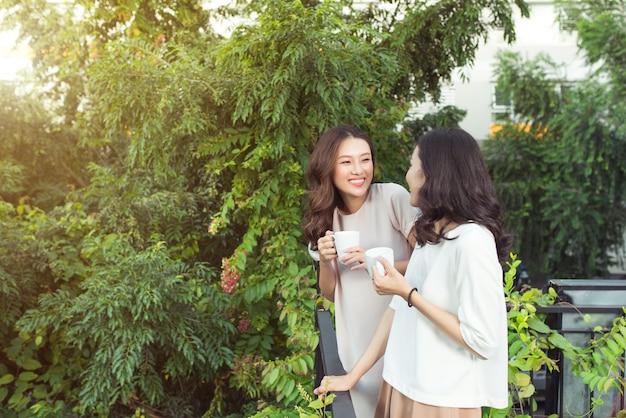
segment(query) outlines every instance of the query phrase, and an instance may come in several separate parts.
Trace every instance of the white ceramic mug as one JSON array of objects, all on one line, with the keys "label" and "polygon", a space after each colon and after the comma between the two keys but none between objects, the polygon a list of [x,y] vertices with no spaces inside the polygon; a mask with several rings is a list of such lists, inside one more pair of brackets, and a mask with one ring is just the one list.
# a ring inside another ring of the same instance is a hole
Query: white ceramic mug
[{"label": "white ceramic mug", "polygon": [[338,260],[339,260],[345,255],[345,251],[347,248],[359,246],[360,235],[359,231],[337,231],[333,233],[334,237],[334,244],[337,252]]},{"label": "white ceramic mug", "polygon": [[389,247],[377,247],[367,250],[365,254],[367,267],[370,277],[373,277],[372,267],[376,265],[380,274],[383,275],[385,274],[385,270],[383,264],[376,260],[378,256],[381,256],[387,260],[393,265],[394,263],[394,256],[393,249]]}]

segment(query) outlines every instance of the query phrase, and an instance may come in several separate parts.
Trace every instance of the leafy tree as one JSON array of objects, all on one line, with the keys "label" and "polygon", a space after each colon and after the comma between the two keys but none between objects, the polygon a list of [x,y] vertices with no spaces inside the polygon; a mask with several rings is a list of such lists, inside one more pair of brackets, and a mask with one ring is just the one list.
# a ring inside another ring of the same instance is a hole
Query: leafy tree
[{"label": "leafy tree", "polygon": [[[3,380],[9,384],[0,395],[11,410],[20,411],[20,416],[65,416],[78,398],[81,404],[73,408],[82,415],[102,414],[107,416],[120,408],[116,404],[135,405],[157,405],[172,416],[193,416],[190,406],[190,398],[202,399],[204,391],[213,389],[210,383],[221,368],[232,365],[232,351],[229,347],[234,328],[223,310],[228,308],[223,292],[210,285],[215,271],[201,262],[191,267],[180,261],[173,261],[162,241],[154,243],[145,251],[135,251],[127,236],[113,234],[90,236],[98,226],[98,219],[84,213],[79,203],[71,203],[49,216],[23,206],[17,208],[17,217],[33,221],[17,223],[30,231],[30,239],[21,238],[24,244],[42,248],[29,262],[18,257],[19,264],[13,271],[3,271],[2,302],[16,330],[2,336],[7,343],[4,354],[11,362],[2,364]],[[50,278],[47,283],[42,281],[42,272]],[[3,239],[3,250],[12,243]],[[209,408],[210,399],[204,399],[204,407]],[[19,292],[28,291],[29,299]],[[32,303],[26,313],[23,306]],[[36,304],[31,300],[40,293]]]},{"label": "leafy tree", "polygon": [[[526,4],[520,1],[436,2],[393,1],[359,10],[349,2],[251,1],[224,9],[223,14],[244,18],[245,23],[224,40],[215,35],[207,23],[211,13],[201,8],[199,2],[77,2],[77,10],[46,8],[38,0],[9,1],[1,5],[35,47],[37,80],[49,82],[39,88],[53,100],[51,125],[68,130],[75,140],[60,152],[81,146],[93,153],[80,166],[88,173],[89,184],[68,197],[67,204],[46,212],[8,205],[3,227],[36,232],[42,269],[49,269],[51,286],[37,289],[29,298],[19,298],[22,303],[10,320],[12,343],[5,343],[2,376],[4,410],[21,415],[62,413],[127,415],[134,410],[169,416],[238,416],[275,411],[282,416],[296,413],[294,405],[304,402],[297,386],[312,387],[313,349],[317,343],[312,312],[316,298],[311,262],[301,237],[301,216],[306,189],[303,170],[315,140],[324,129],[339,123],[354,123],[371,133],[379,154],[380,179],[401,181],[389,167],[403,167],[408,158],[407,137],[396,132],[411,102],[429,93],[436,98],[440,83],[449,79],[456,66],[472,62],[475,50],[491,26],[505,27],[506,39],[513,40],[512,6],[527,15]],[[36,282],[42,279],[31,269],[28,274]],[[6,281],[16,280],[13,270]]]},{"label": "leafy tree", "polygon": [[588,79],[573,83],[559,73],[559,66],[543,55],[525,62],[519,54],[502,52],[496,67],[499,89],[508,92],[514,105],[515,121],[529,128],[523,130],[513,123],[485,145],[487,156],[494,177],[499,184],[508,210],[508,220],[515,229],[519,254],[535,272],[560,277],[607,277],[609,267],[616,262],[610,255],[622,246],[626,216],[623,209],[626,202],[624,183],[626,179],[626,148],[625,144],[623,58],[626,49],[625,36],[616,36],[618,32],[624,33],[625,8],[623,2],[606,2],[564,3],[564,10],[576,23],[582,51],[596,70]]},{"label": "leafy tree", "polygon": [[152,1],[133,0],[121,2],[95,2],[84,0],[69,2],[49,2],[45,0],[5,0],[0,7],[6,12],[3,22],[6,28],[19,28],[19,41],[26,41],[32,50],[34,74],[49,99],[48,105],[58,105],[60,114],[68,125],[76,120],[86,95],[85,84],[88,78],[86,71],[92,61],[98,57],[109,41],[117,39],[140,39],[158,43],[160,39],[185,38],[189,43],[191,34],[211,31],[209,24],[210,13],[202,7],[201,2],[194,0],[174,0]]}]

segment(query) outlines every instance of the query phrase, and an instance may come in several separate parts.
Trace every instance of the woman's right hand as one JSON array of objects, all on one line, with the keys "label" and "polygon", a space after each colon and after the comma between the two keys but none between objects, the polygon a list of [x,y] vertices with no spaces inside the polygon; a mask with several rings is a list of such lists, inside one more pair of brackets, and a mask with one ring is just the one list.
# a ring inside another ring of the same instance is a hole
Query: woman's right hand
[{"label": "woman's right hand", "polygon": [[337,252],[335,247],[334,240],[333,231],[327,230],[325,236],[318,239],[317,244],[321,263],[328,263],[337,258]]},{"label": "woman's right hand", "polygon": [[375,291],[380,295],[407,295],[411,291],[411,286],[405,278],[386,258],[380,256],[376,259],[384,266],[386,272],[384,275],[380,274],[377,268],[372,269],[372,281]]}]

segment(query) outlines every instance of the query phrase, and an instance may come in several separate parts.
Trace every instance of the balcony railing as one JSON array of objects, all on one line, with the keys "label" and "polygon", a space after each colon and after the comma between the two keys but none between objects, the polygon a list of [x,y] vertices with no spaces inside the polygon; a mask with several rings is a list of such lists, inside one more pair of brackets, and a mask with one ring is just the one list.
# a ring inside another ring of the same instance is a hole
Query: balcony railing
[{"label": "balcony railing", "polygon": [[[315,387],[320,385],[323,376],[336,375],[344,375],[345,371],[339,359],[335,329],[330,312],[319,307],[315,312],[316,328],[319,332],[319,343],[315,355]],[[332,412],[334,418],[356,418],[355,412],[349,392],[335,392],[336,397],[328,409]],[[319,275],[318,267],[316,262],[316,269]]]}]

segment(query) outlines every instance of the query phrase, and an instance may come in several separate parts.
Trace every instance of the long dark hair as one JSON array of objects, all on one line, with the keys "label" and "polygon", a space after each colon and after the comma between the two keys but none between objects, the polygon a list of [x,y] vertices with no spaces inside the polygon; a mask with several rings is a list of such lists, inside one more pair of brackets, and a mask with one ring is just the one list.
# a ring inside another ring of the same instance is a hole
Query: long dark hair
[{"label": "long dark hair", "polygon": [[318,239],[324,235],[326,231],[332,229],[333,214],[334,208],[346,209],[344,201],[333,183],[333,175],[338,151],[341,144],[345,139],[352,138],[364,139],[369,146],[372,158],[374,164],[374,152],[371,140],[362,130],[350,125],[341,125],[332,128],[323,133],[320,137],[310,157],[306,174],[309,185],[308,202],[308,207],[303,217],[304,238],[316,249]]},{"label": "long dark hair", "polygon": [[438,128],[427,132],[418,139],[417,148],[426,182],[419,191],[418,204],[422,214],[415,223],[415,231],[418,244],[437,243],[444,239],[441,230],[435,230],[435,223],[445,217],[451,222],[462,224],[472,221],[485,226],[494,236],[500,260],[504,260],[508,255],[508,251],[513,237],[504,231],[501,205],[496,195],[492,181],[486,168],[480,147],[474,138],[464,130],[457,128]]}]

